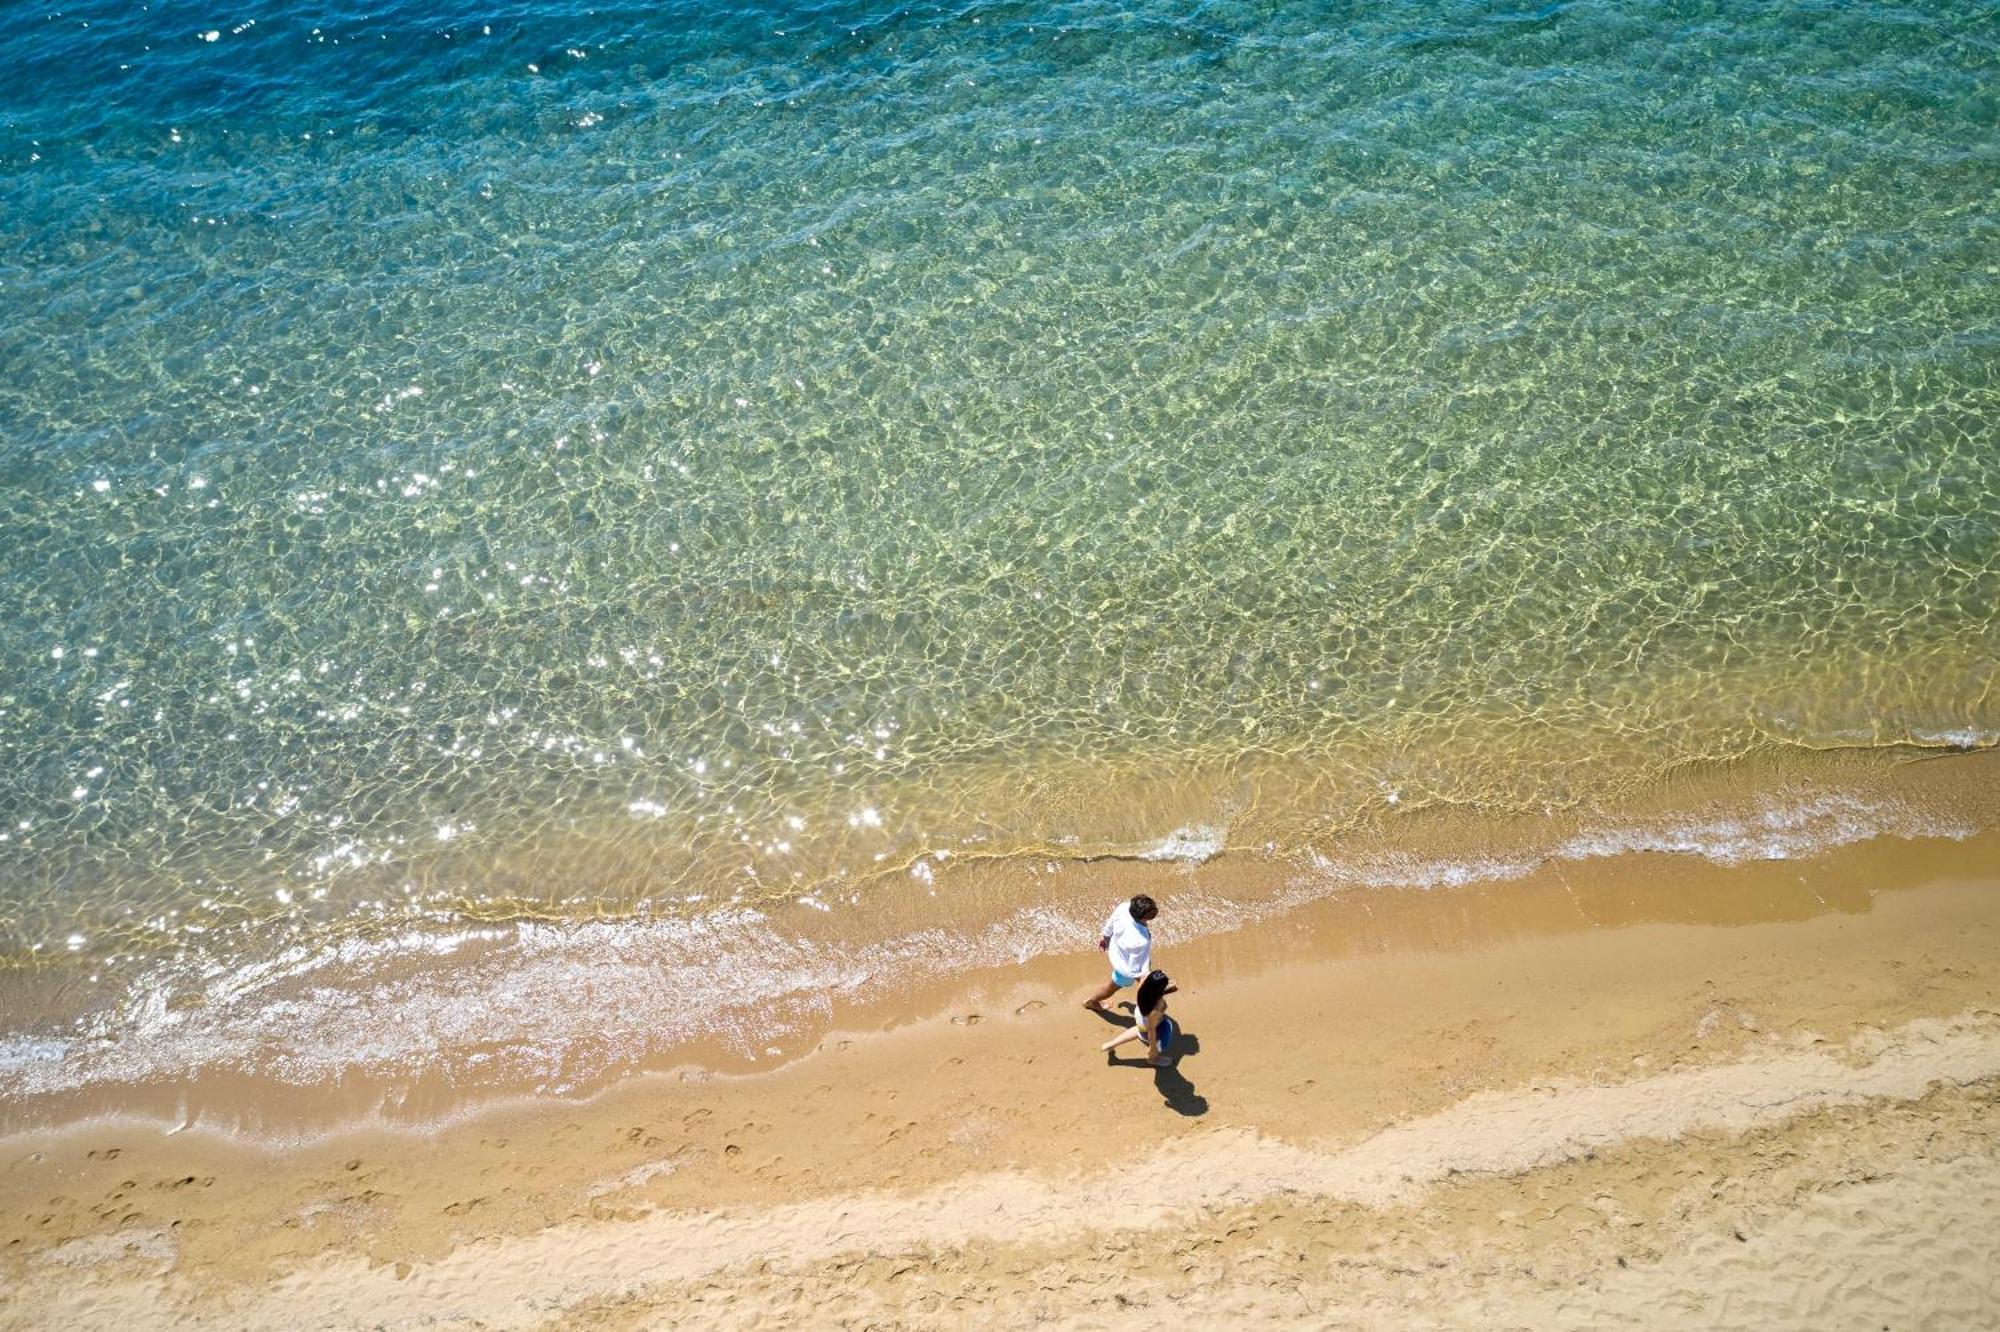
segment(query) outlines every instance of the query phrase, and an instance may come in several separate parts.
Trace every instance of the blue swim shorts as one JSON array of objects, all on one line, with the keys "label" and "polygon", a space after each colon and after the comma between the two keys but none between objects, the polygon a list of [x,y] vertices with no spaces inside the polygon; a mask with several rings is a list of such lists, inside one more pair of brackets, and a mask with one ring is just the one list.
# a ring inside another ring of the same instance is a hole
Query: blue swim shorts
[{"label": "blue swim shorts", "polygon": [[1135,984],[1135,978],[1124,974],[1114,968],[1112,972],[1112,978],[1116,987],[1122,988]]}]

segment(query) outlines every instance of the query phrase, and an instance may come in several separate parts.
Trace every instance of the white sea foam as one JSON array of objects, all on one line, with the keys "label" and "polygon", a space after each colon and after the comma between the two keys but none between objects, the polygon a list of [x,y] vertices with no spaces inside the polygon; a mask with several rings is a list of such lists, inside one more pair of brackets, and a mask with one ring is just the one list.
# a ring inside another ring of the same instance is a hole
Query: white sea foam
[{"label": "white sea foam", "polygon": [[1225,849],[1225,831],[1208,825],[1195,825],[1176,828],[1157,844],[1139,854],[1139,859],[1156,862],[1181,862],[1199,864],[1212,859]]},{"label": "white sea foam", "polygon": [[444,961],[465,936],[290,951],[277,958],[228,970],[207,969],[199,1006],[173,1004],[194,976],[162,978],[139,988],[125,1004],[83,1022],[79,1040],[24,1038],[0,1044],[0,1094],[23,1096],[182,1077],[202,1069],[234,1069],[306,1086],[355,1070],[393,1079],[426,1071],[470,1072],[463,1052],[481,1052],[480,1077],[557,1093],[630,1065],[646,1053],[707,1033],[730,1037],[757,1027],[758,1042],[804,1013],[825,1009],[827,994],[878,990],[891,983],[1015,961],[1089,938],[1089,921],[1041,908],[1019,912],[969,937],[940,929],[915,931],[871,944],[839,948],[777,934],[760,911],[733,907],[690,919],[517,925],[479,956]]},{"label": "white sea foam", "polygon": [[73,1045],[68,1040],[33,1037],[0,1038],[0,1079],[24,1069],[61,1062],[70,1055]]},{"label": "white sea foam", "polygon": [[1854,796],[1835,794],[1789,805],[1763,801],[1755,812],[1745,816],[1717,816],[1618,829],[1571,839],[1551,852],[1553,859],[1582,860],[1642,852],[1695,855],[1722,865],[1809,857],[1842,845],[1882,836],[1959,838],[1969,835],[1972,829],[1940,821],[1905,805],[1866,801]]},{"label": "white sea foam", "polygon": [[1346,886],[1444,888],[1523,878],[1551,860],[1577,862],[1641,853],[1691,855],[1726,867],[1757,861],[1809,858],[1852,843],[1883,837],[1961,839],[1973,833],[1971,826],[1940,819],[1899,801],[1873,801],[1846,794],[1829,794],[1800,802],[1760,801],[1752,812],[1689,814],[1608,827],[1569,837],[1544,850],[1502,856],[1428,857],[1396,852],[1337,858],[1311,853],[1313,867],[1326,880]]},{"label": "white sea foam", "polygon": [[1941,744],[1964,750],[1986,749],[2000,746],[2000,732],[1970,726],[1945,730],[1916,730],[1911,733],[1912,739],[1925,744]]}]

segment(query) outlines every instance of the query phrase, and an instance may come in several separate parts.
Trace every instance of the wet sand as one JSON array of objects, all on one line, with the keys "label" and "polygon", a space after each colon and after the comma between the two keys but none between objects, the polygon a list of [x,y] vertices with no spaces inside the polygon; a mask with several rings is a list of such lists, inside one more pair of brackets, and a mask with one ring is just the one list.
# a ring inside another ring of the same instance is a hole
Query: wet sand
[{"label": "wet sand", "polygon": [[[1075,1004],[1098,970],[1092,952],[973,972],[872,1012],[844,1011],[807,1054],[771,1071],[722,1073],[709,1066],[629,1079],[590,1100],[493,1106],[422,1133],[378,1128],[286,1143],[118,1118],[10,1138],[0,1156],[1,1328],[218,1327],[1133,1326],[1190,1317],[1195,1325],[1466,1326],[1993,1326],[2000,1306],[2000,835],[1872,841],[1811,859],[1723,867],[1681,856],[1629,855],[1458,891],[1348,893],[1161,953],[1185,988],[1174,1000],[1187,1048],[1164,1072],[1097,1052],[1112,1027]],[[1171,900],[1174,867],[1096,866],[1107,901],[1148,880]]]}]

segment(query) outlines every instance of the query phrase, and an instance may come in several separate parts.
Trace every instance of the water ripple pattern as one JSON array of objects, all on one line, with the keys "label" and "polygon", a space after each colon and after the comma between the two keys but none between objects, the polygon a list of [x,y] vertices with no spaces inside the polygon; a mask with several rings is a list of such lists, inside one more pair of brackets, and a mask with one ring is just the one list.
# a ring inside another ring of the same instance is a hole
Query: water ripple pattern
[{"label": "water ripple pattern", "polygon": [[2000,597],[2000,9],[1989,3],[1135,3],[391,4],[250,0],[229,10],[89,1],[0,11],[0,888],[0,952],[101,968],[149,949],[487,917],[721,910],[733,901],[834,897],[873,874],[922,893],[939,858],[1034,848],[1123,853],[1210,836],[1301,851],[1388,807],[1574,808],[1687,763],[1769,744],[1991,743]]}]

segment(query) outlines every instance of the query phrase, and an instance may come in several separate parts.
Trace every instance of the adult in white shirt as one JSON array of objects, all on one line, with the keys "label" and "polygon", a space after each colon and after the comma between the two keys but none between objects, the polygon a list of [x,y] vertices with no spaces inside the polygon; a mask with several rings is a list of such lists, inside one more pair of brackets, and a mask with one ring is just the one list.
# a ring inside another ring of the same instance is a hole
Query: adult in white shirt
[{"label": "adult in white shirt", "polygon": [[1109,915],[1097,945],[1106,954],[1111,967],[1111,979],[1084,1001],[1084,1008],[1105,1013],[1104,1002],[1123,987],[1134,984],[1149,973],[1152,943],[1150,924],[1158,915],[1158,905],[1148,896],[1142,894],[1118,905]]}]

